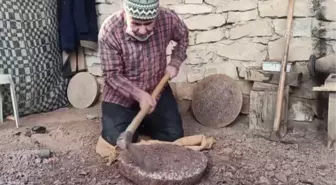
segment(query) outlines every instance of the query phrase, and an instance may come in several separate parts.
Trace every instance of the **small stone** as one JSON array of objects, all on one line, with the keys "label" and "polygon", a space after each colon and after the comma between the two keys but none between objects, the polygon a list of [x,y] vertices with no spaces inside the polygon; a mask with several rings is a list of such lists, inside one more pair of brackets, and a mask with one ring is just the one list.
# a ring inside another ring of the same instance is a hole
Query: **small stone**
[{"label": "small stone", "polygon": [[233,173],[231,172],[225,172],[224,175],[224,177],[233,177]]},{"label": "small stone", "polygon": [[293,167],[289,164],[285,164],[284,166],[283,164],[283,169],[288,170],[292,168]]},{"label": "small stone", "polygon": [[235,140],[239,143],[241,143],[243,141],[240,139]]},{"label": "small stone", "polygon": [[291,171],[293,170],[287,169],[289,170],[285,170],[284,173],[285,175],[289,176],[294,173]]},{"label": "small stone", "polygon": [[231,160],[230,159],[230,157],[228,156],[220,156],[220,160],[223,162]]},{"label": "small stone", "polygon": [[237,150],[236,152],[235,150],[235,154],[238,156],[241,156],[242,154],[242,152],[241,152]]},{"label": "small stone", "polygon": [[35,163],[38,164],[39,164],[43,161],[42,160],[41,158],[37,158],[36,160],[35,158]]},{"label": "small stone", "polygon": [[27,128],[26,128],[24,136],[29,137],[31,137],[32,133],[31,134],[31,129]]},{"label": "small stone", "polygon": [[229,155],[233,152],[233,149],[231,148],[225,148],[221,150],[220,153],[220,154]]},{"label": "small stone", "polygon": [[261,183],[270,184],[270,181],[268,180],[269,179],[263,176],[262,175],[259,179],[260,184]]},{"label": "small stone", "polygon": [[88,115],[85,117],[89,120],[92,120],[97,118],[99,116],[95,115]]},{"label": "small stone", "polygon": [[17,132],[16,132],[12,135],[16,136],[20,136],[21,134],[21,132],[19,131]]},{"label": "small stone", "polygon": [[276,166],[275,165],[271,163],[267,163],[265,167],[267,170],[271,171],[276,169]]},{"label": "small stone", "polygon": [[78,174],[84,176],[88,175],[88,172],[84,171],[82,171]]},{"label": "small stone", "polygon": [[276,175],[275,173],[275,178],[284,183],[287,182],[287,176],[283,173],[277,173]]}]

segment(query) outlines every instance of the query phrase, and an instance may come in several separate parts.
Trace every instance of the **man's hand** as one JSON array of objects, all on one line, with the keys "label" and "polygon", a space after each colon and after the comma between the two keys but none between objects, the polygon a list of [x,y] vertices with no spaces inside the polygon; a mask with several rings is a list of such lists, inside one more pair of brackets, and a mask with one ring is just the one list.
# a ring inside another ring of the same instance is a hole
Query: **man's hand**
[{"label": "man's hand", "polygon": [[149,105],[151,107],[148,113],[148,114],[152,113],[155,108],[156,104],[156,100],[148,93],[144,91],[143,92],[142,90],[138,92],[135,98],[139,103],[141,109],[143,109],[147,106]]},{"label": "man's hand", "polygon": [[170,75],[170,79],[171,79],[177,76],[178,72],[178,69],[172,66],[168,65],[166,69],[166,72]]}]

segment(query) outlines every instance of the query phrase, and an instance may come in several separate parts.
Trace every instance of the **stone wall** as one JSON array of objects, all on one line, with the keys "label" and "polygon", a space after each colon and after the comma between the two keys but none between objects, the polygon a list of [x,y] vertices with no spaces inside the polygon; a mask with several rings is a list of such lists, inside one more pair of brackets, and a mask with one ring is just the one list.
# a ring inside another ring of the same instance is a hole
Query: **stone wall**
[{"label": "stone wall", "polygon": [[[184,62],[178,75],[171,83],[174,88],[182,109],[187,110],[190,104],[192,90],[196,82],[209,75],[220,73],[227,74],[241,84],[244,94],[248,97],[253,83],[239,79],[237,74],[236,67],[260,67],[263,60],[281,60],[285,44],[284,34],[286,29],[286,21],[288,1],[284,0],[162,0],[162,5],[175,10],[184,20],[190,31],[190,39],[188,51],[188,59]],[[294,91],[292,98],[298,98],[298,103],[292,107],[290,112],[308,108],[311,115],[290,116],[291,120],[302,121],[311,121],[311,117],[316,113],[314,102],[317,97],[310,89],[314,85],[310,79],[307,68],[307,61],[312,53],[320,56],[336,52],[336,0],[295,0],[294,21],[291,43],[289,49],[289,62],[296,62],[292,69],[303,73],[303,85]],[[120,0],[97,0],[97,5],[99,24],[108,16],[121,8]],[[86,59],[90,72],[98,77],[99,82],[102,82],[101,75],[100,62],[97,53],[93,51],[85,50]],[[172,47],[167,47],[168,58]]]}]

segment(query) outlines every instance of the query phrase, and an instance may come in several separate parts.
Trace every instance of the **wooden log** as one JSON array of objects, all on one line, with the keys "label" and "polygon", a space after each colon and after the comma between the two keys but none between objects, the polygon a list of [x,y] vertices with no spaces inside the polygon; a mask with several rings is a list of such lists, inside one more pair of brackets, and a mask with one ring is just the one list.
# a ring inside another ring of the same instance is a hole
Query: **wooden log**
[{"label": "wooden log", "polygon": [[[258,69],[245,69],[237,68],[238,75],[239,77],[249,81],[262,82],[273,84],[279,84],[280,78],[280,72],[268,72]],[[286,73],[286,81],[285,85],[296,87],[300,86],[302,79],[302,73],[291,72],[287,72],[289,73]]]},{"label": "wooden log", "polygon": [[[254,82],[250,96],[250,100],[249,117],[250,117],[249,124],[249,128],[252,130],[256,130],[268,133],[272,132],[275,114],[276,107],[277,85],[258,82]],[[290,86],[286,85],[284,93],[285,97],[284,98],[283,114],[282,119],[283,124],[287,124],[288,118],[288,102]]]}]

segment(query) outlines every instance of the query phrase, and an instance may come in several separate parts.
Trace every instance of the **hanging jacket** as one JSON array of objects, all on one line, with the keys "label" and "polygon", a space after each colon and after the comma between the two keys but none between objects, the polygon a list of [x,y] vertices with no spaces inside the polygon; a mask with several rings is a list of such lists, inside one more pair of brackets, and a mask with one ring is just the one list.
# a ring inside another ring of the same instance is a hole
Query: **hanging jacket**
[{"label": "hanging jacket", "polygon": [[90,42],[97,43],[98,37],[98,31],[97,16],[95,4],[95,0],[58,0],[59,8],[59,31],[61,50],[68,52],[76,51],[80,43],[85,43]]}]

